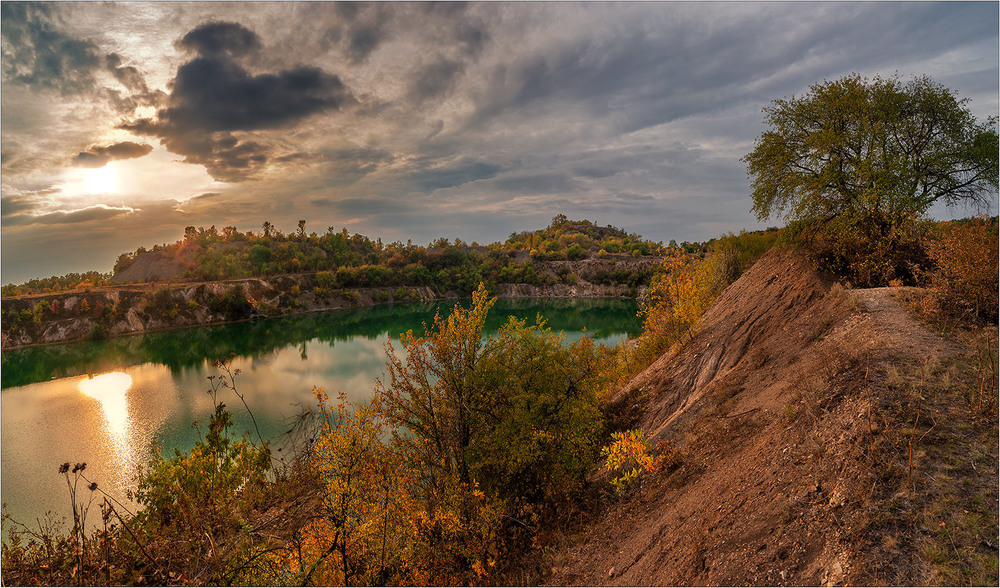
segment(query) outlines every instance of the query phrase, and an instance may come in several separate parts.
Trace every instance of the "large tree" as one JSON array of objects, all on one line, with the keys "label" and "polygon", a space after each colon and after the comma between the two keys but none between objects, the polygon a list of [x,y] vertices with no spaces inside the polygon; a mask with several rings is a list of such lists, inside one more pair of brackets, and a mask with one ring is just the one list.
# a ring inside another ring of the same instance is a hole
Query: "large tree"
[{"label": "large tree", "polygon": [[967,108],[968,99],[959,99],[948,89],[924,76],[903,84],[896,78],[871,80],[855,75],[812,85],[807,95],[774,101],[763,109],[768,130],[758,138],[754,151],[744,157],[752,185],[753,211],[761,221],[777,215],[792,221],[824,224],[837,218],[870,235],[887,234],[917,219],[935,202],[989,205],[998,186],[998,138],[995,116],[979,124]]}]

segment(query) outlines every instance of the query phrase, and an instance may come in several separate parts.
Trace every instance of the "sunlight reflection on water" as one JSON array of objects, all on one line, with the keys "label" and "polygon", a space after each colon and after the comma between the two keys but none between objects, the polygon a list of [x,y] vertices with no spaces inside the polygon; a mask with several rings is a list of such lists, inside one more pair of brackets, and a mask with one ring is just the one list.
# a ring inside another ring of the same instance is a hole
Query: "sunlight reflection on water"
[{"label": "sunlight reflection on water", "polygon": [[127,374],[120,372],[112,372],[81,380],[78,386],[81,392],[99,401],[104,415],[109,436],[119,445],[127,438],[130,426],[127,399],[127,393],[132,384],[132,378]]}]

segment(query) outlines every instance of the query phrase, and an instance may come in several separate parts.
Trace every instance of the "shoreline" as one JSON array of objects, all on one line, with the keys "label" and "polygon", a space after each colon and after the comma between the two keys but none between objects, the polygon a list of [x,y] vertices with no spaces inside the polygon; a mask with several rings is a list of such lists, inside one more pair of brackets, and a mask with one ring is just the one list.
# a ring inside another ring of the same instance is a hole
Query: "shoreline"
[{"label": "shoreline", "polygon": [[[354,296],[338,296],[327,303],[308,302],[287,311],[275,314],[259,315],[233,320],[211,320],[211,315],[204,315],[205,320],[191,320],[197,317],[187,317],[179,323],[168,324],[156,319],[134,322],[123,317],[113,325],[116,329],[101,337],[90,337],[87,333],[101,322],[87,317],[79,317],[49,321],[40,326],[42,332],[39,340],[9,345],[12,336],[4,331],[2,352],[91,340],[101,340],[184,329],[250,322],[265,319],[290,317],[308,314],[399,304],[415,304],[463,300],[457,292],[435,293],[431,287],[400,287],[396,288],[361,288],[349,290]],[[634,288],[624,285],[602,285],[589,283],[536,285],[522,283],[518,284],[498,284],[495,298],[500,299],[639,299],[646,290],[645,285]],[[18,297],[21,301],[46,298],[66,300],[72,298],[120,296],[127,288],[121,289],[70,293],[64,292],[43,294],[32,297]],[[252,279],[211,283],[225,287],[235,283],[257,281]],[[152,291],[148,284],[134,286],[132,292],[145,292]],[[178,285],[174,291],[190,289],[191,285]],[[394,295],[405,289],[407,295],[398,299]]]}]

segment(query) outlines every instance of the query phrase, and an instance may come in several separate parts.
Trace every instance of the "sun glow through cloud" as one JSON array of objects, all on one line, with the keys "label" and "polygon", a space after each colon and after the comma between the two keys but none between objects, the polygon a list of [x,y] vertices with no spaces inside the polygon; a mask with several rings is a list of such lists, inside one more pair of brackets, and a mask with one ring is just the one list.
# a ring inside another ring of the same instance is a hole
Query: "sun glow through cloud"
[{"label": "sun glow through cloud", "polygon": [[109,164],[100,168],[87,170],[84,180],[84,184],[88,192],[94,194],[107,194],[114,193],[118,185],[118,175],[115,169]]}]

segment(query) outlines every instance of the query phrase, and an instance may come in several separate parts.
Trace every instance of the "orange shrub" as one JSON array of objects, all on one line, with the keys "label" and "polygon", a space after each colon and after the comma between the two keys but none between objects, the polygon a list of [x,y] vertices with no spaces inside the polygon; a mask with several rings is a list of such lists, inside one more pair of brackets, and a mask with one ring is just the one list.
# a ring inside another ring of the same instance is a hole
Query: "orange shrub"
[{"label": "orange shrub", "polygon": [[925,241],[926,250],[934,265],[930,273],[931,285],[939,290],[943,308],[949,315],[974,322],[996,322],[998,314],[998,272],[1000,268],[997,225],[996,219],[977,218],[967,222],[948,222],[940,224],[937,231]]}]

